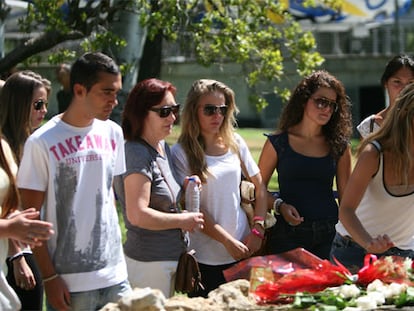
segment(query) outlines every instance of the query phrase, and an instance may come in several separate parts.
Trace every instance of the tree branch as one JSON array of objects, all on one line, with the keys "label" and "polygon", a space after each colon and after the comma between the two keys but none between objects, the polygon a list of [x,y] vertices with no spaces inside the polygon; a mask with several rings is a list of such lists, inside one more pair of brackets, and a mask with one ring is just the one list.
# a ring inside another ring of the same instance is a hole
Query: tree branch
[{"label": "tree branch", "polygon": [[80,39],[86,37],[83,33],[75,31],[69,33],[49,32],[44,33],[37,37],[28,40],[22,44],[16,47],[11,51],[7,53],[7,54],[4,58],[0,59],[0,72],[6,72],[21,62],[25,61],[29,57],[38,53],[46,51],[54,47],[58,44],[70,40],[75,40]]}]

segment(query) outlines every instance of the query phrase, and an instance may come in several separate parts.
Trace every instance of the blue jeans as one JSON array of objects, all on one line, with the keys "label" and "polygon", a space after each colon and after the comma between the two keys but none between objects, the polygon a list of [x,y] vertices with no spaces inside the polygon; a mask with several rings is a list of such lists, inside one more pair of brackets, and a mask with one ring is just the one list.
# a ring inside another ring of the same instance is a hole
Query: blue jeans
[{"label": "blue jeans", "polygon": [[[352,273],[357,273],[359,269],[363,268],[364,258],[367,253],[365,249],[355,242],[349,237],[345,237],[340,235],[337,232],[333,241],[331,250],[330,254],[330,258],[332,262],[334,257],[342,264]],[[404,250],[394,247],[384,253],[380,254],[374,254],[378,257],[385,256],[392,256],[392,255],[404,257],[414,258],[414,251],[409,249],[410,250]]]},{"label": "blue jeans", "polygon": [[266,252],[270,254],[278,254],[297,248],[303,248],[322,259],[329,259],[329,255],[331,247],[332,241],[335,235],[335,226],[337,222],[337,219],[316,220],[312,221],[305,221],[297,226],[291,226],[282,219],[278,218],[277,222],[270,232],[266,247]]},{"label": "blue jeans", "polygon": [[[131,292],[131,288],[127,280],[116,285],[104,288],[89,291],[81,292],[70,292],[71,304],[71,310],[76,311],[86,311],[99,310],[103,307],[110,302],[117,302],[121,297],[126,295]],[[56,311],[48,302],[47,305],[47,311]]]}]

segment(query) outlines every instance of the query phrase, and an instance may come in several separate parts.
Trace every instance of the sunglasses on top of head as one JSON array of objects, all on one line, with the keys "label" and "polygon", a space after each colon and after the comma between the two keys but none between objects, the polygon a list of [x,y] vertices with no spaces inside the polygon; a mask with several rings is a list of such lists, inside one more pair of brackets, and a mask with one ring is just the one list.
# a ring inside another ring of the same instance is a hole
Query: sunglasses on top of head
[{"label": "sunglasses on top of head", "polygon": [[228,108],[228,106],[224,105],[220,106],[210,105],[206,105],[203,107],[203,111],[204,115],[209,116],[210,116],[214,115],[218,113],[224,116],[226,115]]},{"label": "sunglasses on top of head", "polygon": [[337,102],[329,100],[329,99],[322,97],[311,97],[311,98],[315,105],[318,109],[323,110],[329,107],[335,113],[338,107],[338,106]]},{"label": "sunglasses on top of head", "polygon": [[177,105],[169,106],[165,106],[158,108],[151,108],[148,110],[158,113],[159,117],[161,118],[165,118],[169,117],[172,112],[176,117],[178,115],[180,106],[178,103]]},{"label": "sunglasses on top of head", "polygon": [[43,100],[44,99],[40,99],[38,100],[33,103],[34,109],[38,111],[39,110],[41,110],[44,105],[47,109],[48,102]]}]

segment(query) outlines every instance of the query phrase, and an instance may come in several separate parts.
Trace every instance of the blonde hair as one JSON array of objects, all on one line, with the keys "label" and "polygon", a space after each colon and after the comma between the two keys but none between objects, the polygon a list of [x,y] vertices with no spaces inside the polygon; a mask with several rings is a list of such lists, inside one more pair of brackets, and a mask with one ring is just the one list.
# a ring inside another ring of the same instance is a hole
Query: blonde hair
[{"label": "blonde hair", "polygon": [[234,136],[234,132],[236,124],[235,114],[239,112],[235,102],[235,98],[233,90],[223,83],[215,80],[207,79],[202,79],[194,81],[187,95],[183,111],[181,117],[181,133],[178,140],[187,156],[188,161],[191,174],[195,174],[199,176],[202,182],[206,182],[208,171],[204,153],[205,147],[205,142],[201,134],[200,125],[198,118],[199,99],[203,96],[215,92],[219,92],[223,94],[225,98],[225,103],[228,109],[221,126],[219,130],[219,136],[223,143],[234,152],[238,152],[238,146]]},{"label": "blonde hair", "polygon": [[362,142],[358,150],[358,154],[360,154],[367,144],[374,140],[376,140],[380,142],[383,151],[389,152],[393,166],[395,176],[402,185],[408,185],[409,172],[413,164],[413,156],[414,128],[414,83],[411,83],[402,90],[391,108],[380,129],[376,132],[366,137]]}]

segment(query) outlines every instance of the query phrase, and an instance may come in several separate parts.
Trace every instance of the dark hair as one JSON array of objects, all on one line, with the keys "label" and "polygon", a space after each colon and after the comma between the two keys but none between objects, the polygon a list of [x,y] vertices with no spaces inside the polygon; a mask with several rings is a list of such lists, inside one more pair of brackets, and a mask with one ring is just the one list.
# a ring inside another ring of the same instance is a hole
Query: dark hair
[{"label": "dark hair", "polygon": [[175,96],[176,92],[176,88],[169,82],[153,78],[144,80],[135,85],[135,87],[131,90],[124,108],[122,116],[122,126],[124,134],[126,140],[139,140],[143,131],[144,121],[148,114],[150,108],[159,104],[164,98],[167,92],[171,92]]},{"label": "dark hair", "polygon": [[36,89],[41,87],[45,87],[42,81],[37,78],[31,73],[25,71],[12,74],[6,81],[2,89],[0,96],[0,125],[3,134],[11,148],[16,158],[17,163],[19,163],[22,153],[24,144],[31,132],[31,127],[30,120],[33,94]]},{"label": "dark hair", "polygon": [[100,80],[99,73],[107,73],[116,75],[120,74],[120,70],[118,66],[113,59],[106,55],[102,53],[98,52],[92,53],[86,53],[79,57],[71,67],[70,78],[70,84],[72,94],[73,92],[73,86],[76,84],[80,84],[86,87],[88,92],[94,84],[95,84]]},{"label": "dark hair", "polygon": [[336,100],[338,109],[332,115],[327,124],[323,125],[322,131],[330,147],[330,151],[333,157],[338,159],[345,150],[349,142],[352,132],[352,119],[350,109],[350,103],[345,91],[343,84],[335,77],[326,71],[321,70],[313,73],[306,77],[297,85],[282,112],[279,124],[279,130],[284,131],[288,131],[290,127],[300,123],[303,118],[305,104],[309,99],[319,88],[326,87],[334,90],[337,96]]},{"label": "dark hair", "polygon": [[30,76],[42,82],[45,88],[47,93],[47,94],[48,99],[50,95],[52,90],[52,85],[50,81],[39,74],[33,71],[29,70],[24,70],[22,71],[25,75]]},{"label": "dark hair", "polygon": [[381,78],[381,85],[385,85],[389,78],[391,77],[398,71],[402,68],[405,67],[409,69],[414,73],[414,61],[412,57],[408,55],[404,54],[400,54],[393,57],[387,64],[384,70],[383,74]]}]

